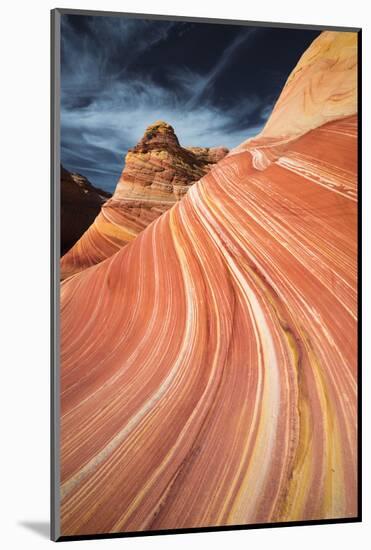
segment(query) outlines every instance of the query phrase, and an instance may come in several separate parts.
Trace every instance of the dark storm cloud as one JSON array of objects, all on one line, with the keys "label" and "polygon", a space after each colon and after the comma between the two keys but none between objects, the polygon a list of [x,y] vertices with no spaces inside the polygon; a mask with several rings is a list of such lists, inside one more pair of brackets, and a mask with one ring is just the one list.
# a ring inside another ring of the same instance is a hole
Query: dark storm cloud
[{"label": "dark storm cloud", "polygon": [[283,29],[267,29],[228,25],[157,21],[128,18],[73,16],[62,16],[62,54],[61,117],[62,163],[69,169],[83,174],[97,185],[112,191],[121,172],[127,150],[136,144],[147,126],[157,120],[162,119],[172,124],[183,145],[210,146],[224,145],[231,148],[260,131],[266,121],[288,75],[301,55],[318,33]]}]

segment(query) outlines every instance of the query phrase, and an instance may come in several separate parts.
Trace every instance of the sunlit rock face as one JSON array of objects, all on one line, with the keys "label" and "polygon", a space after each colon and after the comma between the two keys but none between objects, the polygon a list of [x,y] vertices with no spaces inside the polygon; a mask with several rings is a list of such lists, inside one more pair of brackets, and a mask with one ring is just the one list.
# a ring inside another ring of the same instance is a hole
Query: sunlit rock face
[{"label": "sunlit rock face", "polygon": [[326,123],[335,120],[351,115],[357,111],[357,34],[349,32],[335,32],[325,31],[317,38],[303,55],[289,77],[277,102],[270,117],[261,133],[257,137],[249,139],[236,148],[233,152],[237,152],[241,150],[250,150],[255,156],[256,169],[264,169],[271,160],[278,157],[286,146],[292,139],[296,139],[305,133]]},{"label": "sunlit rock face", "polygon": [[68,254],[61,259],[61,275],[63,279],[97,263],[110,256],[137,236],[143,229],[184,196],[192,184],[203,176],[216,163],[228,153],[228,149],[222,147],[216,148],[181,147],[172,127],[162,120],[148,127],[142,139],[126,156],[125,166],[112,199],[105,204],[100,214],[84,236]]},{"label": "sunlit rock face", "polygon": [[94,221],[95,218],[99,213],[103,204],[111,195],[104,191],[95,187],[82,175],[70,172],[61,165],[61,193],[60,197],[61,209],[61,255],[65,254],[79,239]]},{"label": "sunlit rock face", "polygon": [[210,165],[214,164],[226,155],[228,150],[224,148],[185,148],[181,147],[172,127],[163,121],[159,121],[147,128],[141,141],[127,153],[125,168],[119,181],[115,193],[115,199],[133,200],[137,198],[147,201],[154,201],[169,200],[173,203],[184,195],[188,190],[190,185],[199,180],[208,170]]},{"label": "sunlit rock face", "polygon": [[[101,263],[66,280],[61,287],[61,521],[62,535],[183,528],[353,517],[357,512],[357,123],[355,111],[304,133],[299,139],[292,140],[264,166],[256,167],[256,151],[239,150],[221,160],[177,203],[140,233],[134,241]],[[310,64],[318,45],[315,41],[305,56]],[[317,85],[326,86],[326,70]],[[308,118],[304,108],[296,117]]]}]

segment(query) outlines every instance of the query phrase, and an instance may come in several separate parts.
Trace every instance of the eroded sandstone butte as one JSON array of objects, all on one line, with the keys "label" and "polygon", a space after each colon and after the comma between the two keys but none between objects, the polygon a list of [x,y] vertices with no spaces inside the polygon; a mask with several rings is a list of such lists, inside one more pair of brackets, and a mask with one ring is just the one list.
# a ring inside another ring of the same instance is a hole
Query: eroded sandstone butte
[{"label": "eroded sandstone butte", "polygon": [[[357,115],[350,113],[309,131],[286,144],[286,150],[263,169],[254,167],[254,153],[246,149],[224,158],[177,203],[117,253],[101,263],[66,280],[61,287],[61,524],[63,535],[217,526],[355,517],[357,513]],[[349,43],[344,33],[329,33],[339,52]],[[306,54],[309,63],[312,49],[320,56],[316,41]]]},{"label": "eroded sandstone butte", "polygon": [[147,128],[143,137],[137,145],[128,152],[125,161],[125,166],[112,198],[105,203],[94,223],[69,253],[61,259],[61,278],[63,279],[97,263],[112,255],[134,238],[149,224],[184,196],[192,184],[209,171],[211,167],[224,157],[229,151],[224,147],[210,148],[193,147],[187,148],[181,147],[173,128],[163,121],[159,121]]},{"label": "eroded sandstone butte", "polygon": [[61,166],[61,255],[65,254],[75,244],[94,221],[104,203],[111,195],[105,191],[93,186],[88,179],[79,174],[70,172]]}]

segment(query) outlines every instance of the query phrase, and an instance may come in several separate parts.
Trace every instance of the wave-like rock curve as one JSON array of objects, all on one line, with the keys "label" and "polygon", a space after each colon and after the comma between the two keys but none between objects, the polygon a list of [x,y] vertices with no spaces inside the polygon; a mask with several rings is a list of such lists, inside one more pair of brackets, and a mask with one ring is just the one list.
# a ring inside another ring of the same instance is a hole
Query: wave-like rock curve
[{"label": "wave-like rock curve", "polygon": [[62,287],[62,533],[74,534],[161,529],[355,516],[356,512],[356,206],[355,198],[356,120],[352,118],[320,128],[303,137],[278,163],[259,173],[253,168],[248,151],[228,157],[191,189],[184,199],[145,230],[131,245],[97,266],[66,281]]},{"label": "wave-like rock curve", "polygon": [[231,154],[243,150],[249,150],[253,156],[254,167],[261,170],[266,168],[270,163],[281,155],[291,142],[309,131],[329,122],[350,116],[357,111],[357,34],[353,32],[337,32],[328,31],[321,33],[304,53],[289,77],[275,106],[264,128],[258,136],[248,139],[233,150]]},{"label": "wave-like rock curve", "polygon": [[61,525],[62,535],[121,532],[353,517],[357,512],[357,120],[356,114],[323,125],[290,142],[264,170],[256,169],[251,151],[243,150],[226,157],[188,191],[187,195],[140,233],[134,241],[104,261],[64,281],[61,288]]},{"label": "wave-like rock curve", "polygon": [[173,128],[165,122],[158,121],[147,128],[143,137],[135,147],[130,150],[126,156],[124,168],[112,198],[104,204],[99,214],[91,225],[75,245],[61,260],[61,280],[98,263],[115,253],[133,239],[146,227],[183,197],[192,185],[197,181],[228,153],[228,149],[221,147],[209,148],[195,147],[185,148],[180,145]]}]

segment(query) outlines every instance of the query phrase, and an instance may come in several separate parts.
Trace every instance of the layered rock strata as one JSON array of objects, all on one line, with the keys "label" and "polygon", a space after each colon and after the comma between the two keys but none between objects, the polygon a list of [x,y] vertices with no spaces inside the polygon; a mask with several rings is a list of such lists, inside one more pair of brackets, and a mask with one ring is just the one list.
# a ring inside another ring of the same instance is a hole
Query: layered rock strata
[{"label": "layered rock strata", "polygon": [[[357,511],[357,117],[354,111],[304,133],[299,139],[291,140],[278,158],[273,158],[264,169],[255,167],[254,153],[245,148],[225,157],[179,201],[115,255],[63,282],[61,289],[61,523],[62,535],[173,529],[356,517]],[[339,52],[350,46],[344,33],[330,33]],[[316,41],[306,54],[307,61],[320,54]]]},{"label": "layered rock strata", "polygon": [[201,178],[215,164],[229,152],[227,148],[185,148],[181,147],[172,127],[167,123],[160,121],[148,127],[142,139],[126,156],[125,166],[113,196],[104,206],[92,225],[75,246],[61,261],[61,275],[63,279],[97,263],[112,255],[134,238],[148,225],[182,198],[193,183]]}]

